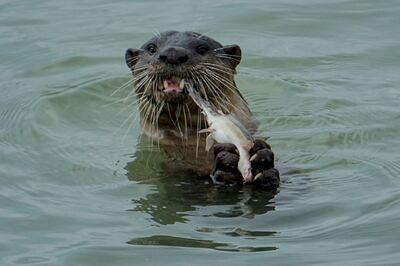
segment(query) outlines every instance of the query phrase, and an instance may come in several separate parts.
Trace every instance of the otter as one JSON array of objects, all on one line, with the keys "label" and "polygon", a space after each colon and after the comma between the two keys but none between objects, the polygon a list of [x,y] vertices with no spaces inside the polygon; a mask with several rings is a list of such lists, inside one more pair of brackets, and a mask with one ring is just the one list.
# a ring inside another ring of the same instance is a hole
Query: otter
[{"label": "otter", "polygon": [[[257,129],[257,123],[253,118],[247,102],[236,86],[235,80],[236,68],[241,60],[241,48],[237,45],[228,45],[224,46],[215,40],[205,35],[190,31],[166,31],[155,36],[142,45],[140,49],[130,48],[126,51],[125,57],[126,63],[132,72],[134,88],[138,102],[141,127],[146,135],[150,137],[152,141],[156,141],[162,150],[172,159],[200,172],[208,172],[219,181],[228,182],[242,180],[238,176],[237,166],[238,156],[231,144],[215,144],[213,156],[206,153],[204,147],[204,136],[199,135],[198,131],[207,127],[205,120],[199,108],[188,95],[187,90],[188,86],[194,86],[207,101],[226,114],[233,114],[254,134]],[[263,173],[275,166],[270,163],[263,165],[261,161],[273,162],[273,154],[270,150],[270,145],[259,139],[252,149],[252,160],[257,163],[254,174],[257,180],[257,184],[276,188],[279,183],[279,173],[272,175],[270,170],[267,174]],[[258,152],[266,148],[269,152]]]}]

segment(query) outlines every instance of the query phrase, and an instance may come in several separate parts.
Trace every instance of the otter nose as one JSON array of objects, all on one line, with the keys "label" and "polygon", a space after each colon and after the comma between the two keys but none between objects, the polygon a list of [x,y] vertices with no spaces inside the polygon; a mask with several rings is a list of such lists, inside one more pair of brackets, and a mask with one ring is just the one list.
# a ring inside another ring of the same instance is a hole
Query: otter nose
[{"label": "otter nose", "polygon": [[175,65],[184,63],[188,61],[189,57],[187,52],[185,49],[181,48],[170,47],[161,52],[161,54],[159,56],[160,61],[161,61],[167,64],[173,64]]}]

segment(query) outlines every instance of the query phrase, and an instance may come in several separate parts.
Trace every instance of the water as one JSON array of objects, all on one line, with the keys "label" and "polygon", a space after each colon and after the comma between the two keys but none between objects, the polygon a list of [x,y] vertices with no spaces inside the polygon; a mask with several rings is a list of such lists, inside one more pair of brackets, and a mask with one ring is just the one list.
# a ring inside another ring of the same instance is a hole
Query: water
[{"label": "water", "polygon": [[[400,5],[398,1],[317,1],[167,1],[52,1],[2,0],[0,7],[0,265],[262,265],[266,263],[273,265],[399,265],[400,213],[400,137],[400,51]],[[155,32],[170,29],[201,31],[225,44],[239,43],[244,53],[237,80],[255,115],[261,122],[260,133],[270,138],[282,175],[282,186],[276,194],[249,189],[216,187],[192,173],[162,171],[162,154],[147,147],[138,124],[131,115],[137,108],[130,102],[117,102],[129,93],[129,87],[110,97],[111,93],[130,79],[123,57],[126,48],[139,46]]]}]

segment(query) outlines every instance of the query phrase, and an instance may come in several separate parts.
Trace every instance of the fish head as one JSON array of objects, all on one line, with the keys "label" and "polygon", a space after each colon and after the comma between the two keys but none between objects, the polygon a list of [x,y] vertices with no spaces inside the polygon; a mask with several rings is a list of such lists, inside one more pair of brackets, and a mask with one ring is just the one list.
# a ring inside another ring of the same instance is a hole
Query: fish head
[{"label": "fish head", "polygon": [[251,172],[251,168],[247,168],[249,169],[245,169],[243,174],[241,175],[243,175],[244,183],[247,183],[253,181],[253,176]]},{"label": "fish head", "polygon": [[[241,173],[245,183],[247,182],[251,182],[253,180],[253,176],[251,170],[251,164],[248,157],[247,153],[243,153],[243,151],[240,155],[240,158],[238,164],[238,168]],[[240,152],[240,149],[239,150]]]}]

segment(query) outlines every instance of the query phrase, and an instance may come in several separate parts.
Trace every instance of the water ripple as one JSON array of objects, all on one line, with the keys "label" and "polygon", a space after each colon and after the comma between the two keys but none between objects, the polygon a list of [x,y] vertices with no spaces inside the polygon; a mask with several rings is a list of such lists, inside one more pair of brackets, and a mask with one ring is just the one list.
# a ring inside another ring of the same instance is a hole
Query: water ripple
[{"label": "water ripple", "polygon": [[237,246],[232,244],[224,243],[220,243],[209,240],[196,239],[163,235],[152,235],[154,236],[132,239],[126,243],[133,245],[168,246],[190,248],[201,248],[212,249],[220,251],[237,252],[259,252],[272,251],[278,248],[274,247],[257,246],[256,247],[250,246]]}]

